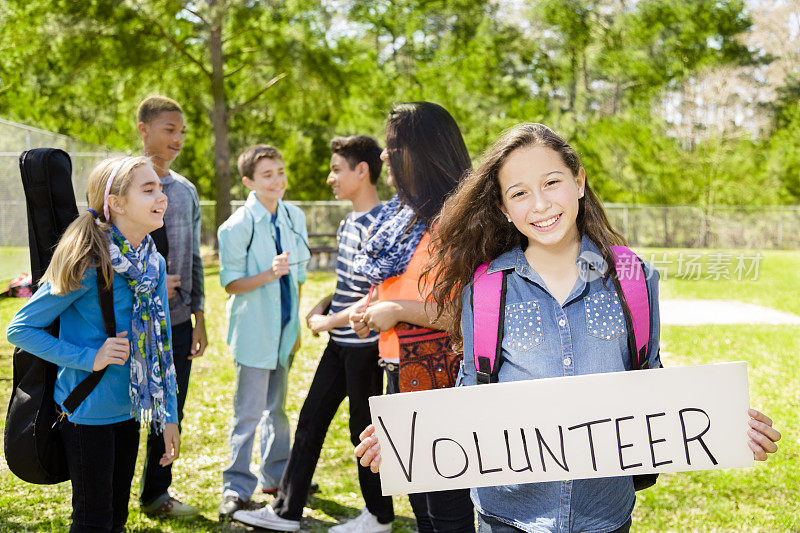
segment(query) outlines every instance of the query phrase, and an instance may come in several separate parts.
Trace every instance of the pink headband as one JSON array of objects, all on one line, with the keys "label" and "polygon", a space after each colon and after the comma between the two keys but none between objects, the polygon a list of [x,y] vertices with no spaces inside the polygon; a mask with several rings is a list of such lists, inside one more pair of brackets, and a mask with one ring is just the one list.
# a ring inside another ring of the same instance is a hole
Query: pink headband
[{"label": "pink headband", "polygon": [[110,217],[108,203],[108,199],[113,181],[116,176],[123,165],[127,162],[133,159],[133,157],[125,157],[114,166],[110,175],[107,182],[104,194],[103,211],[106,221],[110,223]]}]

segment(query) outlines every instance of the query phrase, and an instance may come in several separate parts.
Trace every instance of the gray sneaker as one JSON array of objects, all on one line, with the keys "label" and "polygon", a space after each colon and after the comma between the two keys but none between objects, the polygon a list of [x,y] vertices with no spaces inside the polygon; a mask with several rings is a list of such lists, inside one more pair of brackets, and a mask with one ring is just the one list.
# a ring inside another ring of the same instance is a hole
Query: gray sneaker
[{"label": "gray sneaker", "polygon": [[158,517],[177,518],[190,517],[199,514],[199,510],[195,507],[181,502],[173,497],[170,496],[167,500],[157,506],[153,505],[143,507],[142,511],[146,514],[153,517]]}]

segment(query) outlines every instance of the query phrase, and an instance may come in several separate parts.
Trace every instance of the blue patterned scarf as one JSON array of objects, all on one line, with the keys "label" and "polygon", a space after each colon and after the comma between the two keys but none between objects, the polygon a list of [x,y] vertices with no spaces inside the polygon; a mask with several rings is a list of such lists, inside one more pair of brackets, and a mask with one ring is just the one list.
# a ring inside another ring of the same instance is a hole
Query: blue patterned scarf
[{"label": "blue patterned scarf", "polygon": [[111,262],[114,271],[125,279],[134,295],[131,326],[128,336],[130,343],[130,376],[129,391],[133,416],[153,425],[158,431],[163,431],[167,416],[166,407],[167,396],[177,394],[176,376],[167,329],[167,323],[164,304],[156,291],[159,281],[159,260],[152,237],[148,234],[138,248],[134,248],[112,223],[108,232]]},{"label": "blue patterned scarf", "polygon": [[356,256],[354,262],[354,269],[356,273],[364,276],[373,285],[378,285],[387,279],[404,273],[416,249],[426,230],[425,224],[420,220],[416,218],[413,210],[410,206],[403,204],[396,194],[382,208],[379,212],[374,223],[371,227],[369,236],[362,249]]}]

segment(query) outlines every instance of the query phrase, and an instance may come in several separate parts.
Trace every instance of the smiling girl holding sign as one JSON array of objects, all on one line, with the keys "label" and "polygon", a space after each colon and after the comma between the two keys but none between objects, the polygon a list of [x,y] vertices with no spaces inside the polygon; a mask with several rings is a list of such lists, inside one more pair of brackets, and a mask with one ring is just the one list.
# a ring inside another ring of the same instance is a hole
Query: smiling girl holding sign
[{"label": "smiling girl holding sign", "polygon": [[[442,320],[449,320],[452,341],[464,344],[463,384],[472,386],[478,381],[473,357],[474,339],[472,285],[477,268],[488,262],[488,273],[506,271],[501,366],[492,377],[501,382],[623,371],[632,368],[623,304],[614,288],[618,280],[612,246],[624,246],[624,238],[611,227],[600,202],[587,183],[586,174],[574,149],[548,127],[527,122],[510,129],[490,150],[479,168],[466,178],[444,206],[434,230],[430,272],[435,272],[434,295]],[[546,531],[628,532],[635,500],[632,476],[547,482],[472,489],[471,495],[479,514],[481,532]],[[659,368],[658,272],[644,263],[651,323],[643,368]],[[751,409],[750,446],[756,459],[763,460],[776,450],[780,434],[771,427],[771,419]],[[370,425],[355,452],[376,471],[380,464],[380,446]]]},{"label": "smiling girl holding sign", "polygon": [[[58,422],[73,490],[71,531],[124,531],[130,490],[139,443],[139,420],[144,419],[163,435],[166,450],[158,464],[166,466],[179,456],[180,440],[178,429],[175,372],[171,354],[165,259],[157,252],[150,232],[162,226],[167,199],[148,157],[128,157],[108,160],[97,166],[89,176],[87,198],[90,207],[67,228],[43,277],[44,283],[8,325],[7,336],[11,343],[58,366],[54,398],[63,414]],[[99,292],[113,290],[113,322],[118,323],[116,338],[106,334]],[[74,408],[68,399],[71,393],[91,375],[100,378],[89,394]],[[56,338],[46,330],[55,319],[60,317],[60,335]]]}]

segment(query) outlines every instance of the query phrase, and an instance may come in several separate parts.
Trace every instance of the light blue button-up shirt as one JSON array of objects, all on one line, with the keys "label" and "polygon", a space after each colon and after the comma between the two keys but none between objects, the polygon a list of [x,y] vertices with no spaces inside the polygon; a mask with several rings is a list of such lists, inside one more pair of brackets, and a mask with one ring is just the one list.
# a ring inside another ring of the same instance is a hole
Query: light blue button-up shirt
[{"label": "light blue button-up shirt", "polygon": [[[610,280],[604,287],[602,279],[585,280],[580,276],[562,307],[550,293],[540,275],[530,266],[521,248],[517,247],[491,262],[489,272],[508,270],[502,360],[497,380],[504,382],[629,370],[630,364],[626,324],[619,299]],[[471,495],[478,511],[529,532],[607,532],[620,528],[631,515],[635,501],[632,477],[618,477],[535,483],[472,489]],[[461,323],[464,342],[463,385],[476,385],[473,350],[474,340],[471,289],[464,290]],[[651,326],[648,359],[650,368],[658,368],[660,364],[658,352],[660,333],[658,302],[658,272],[645,264],[650,300]],[[585,262],[596,262],[600,250],[584,235],[576,264],[584,271]],[[554,402],[569,401],[569,398],[553,398]]]},{"label": "light blue button-up shirt", "polygon": [[[285,367],[299,333],[300,324],[298,315],[299,285],[305,282],[307,261],[310,255],[307,246],[308,241],[305,214],[297,207],[279,200],[276,225],[280,230],[283,251],[289,252],[291,303],[290,321],[281,329],[281,307],[280,282],[276,279],[249,292],[230,296],[226,305],[226,315],[229,323],[227,340],[234,359],[242,365],[267,369],[275,369],[278,363]],[[220,265],[220,280],[223,287],[235,280],[254,275],[272,268],[272,262],[276,254],[276,245],[269,212],[251,191],[244,206],[239,208],[218,230]]]}]

